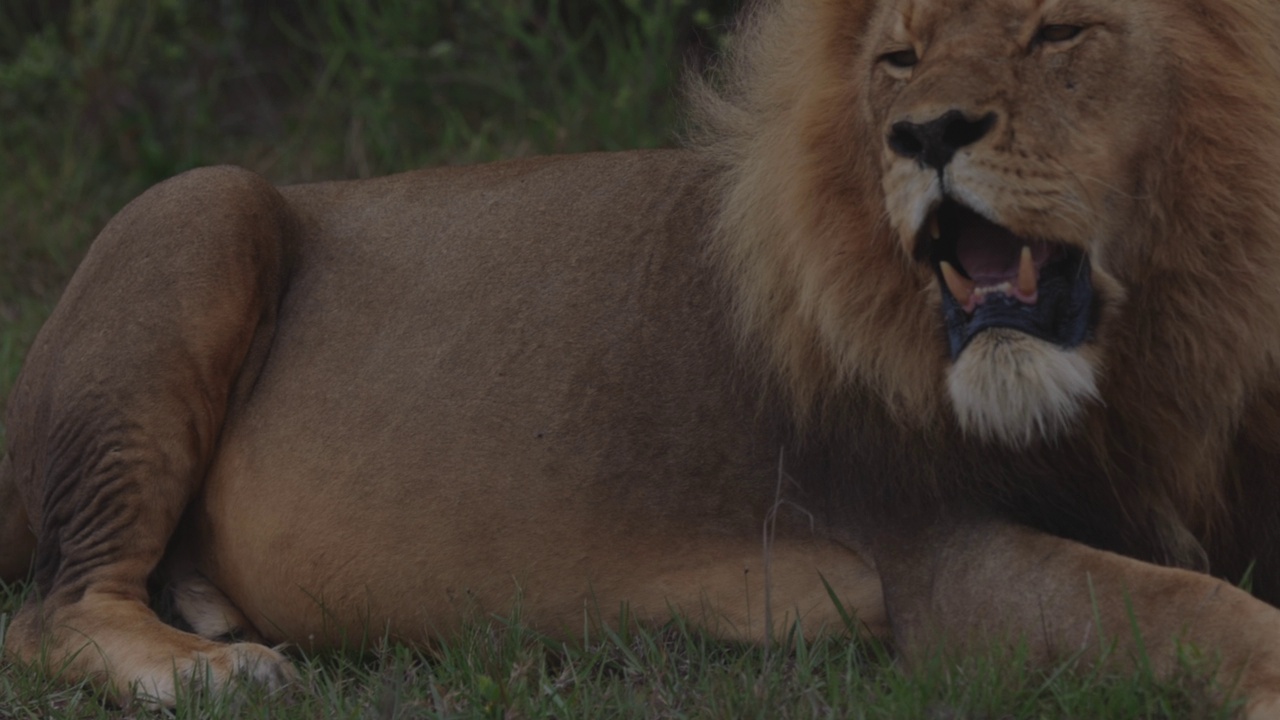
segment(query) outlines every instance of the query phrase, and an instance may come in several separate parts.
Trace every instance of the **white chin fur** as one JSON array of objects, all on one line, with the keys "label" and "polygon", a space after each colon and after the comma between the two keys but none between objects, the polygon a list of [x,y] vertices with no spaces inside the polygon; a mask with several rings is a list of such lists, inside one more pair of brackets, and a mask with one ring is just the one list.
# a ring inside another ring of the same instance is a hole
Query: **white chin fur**
[{"label": "white chin fur", "polygon": [[1067,350],[1017,331],[1005,329],[989,329],[975,336],[952,365],[948,374],[948,391],[962,430],[985,440],[998,440],[1013,446],[1025,445],[1038,436],[1049,440],[1060,434],[1076,419],[1086,402],[1099,398],[1093,364],[1076,350]]}]

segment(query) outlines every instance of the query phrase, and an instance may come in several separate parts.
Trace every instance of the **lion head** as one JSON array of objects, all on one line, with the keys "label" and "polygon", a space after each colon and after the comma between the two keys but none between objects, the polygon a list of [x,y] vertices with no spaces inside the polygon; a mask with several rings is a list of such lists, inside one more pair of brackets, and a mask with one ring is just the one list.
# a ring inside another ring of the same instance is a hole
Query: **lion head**
[{"label": "lion head", "polygon": [[876,394],[900,421],[922,428],[948,418],[968,436],[1019,447],[1068,435],[1096,414],[1127,413],[1151,421],[1186,416],[1231,426],[1246,393],[1280,358],[1280,123],[1279,9],[1259,0],[791,0],[765,5],[735,39],[718,89],[696,91],[707,148],[723,168],[718,249],[736,296],[738,321],[804,414],[837,392],[852,389]]}]

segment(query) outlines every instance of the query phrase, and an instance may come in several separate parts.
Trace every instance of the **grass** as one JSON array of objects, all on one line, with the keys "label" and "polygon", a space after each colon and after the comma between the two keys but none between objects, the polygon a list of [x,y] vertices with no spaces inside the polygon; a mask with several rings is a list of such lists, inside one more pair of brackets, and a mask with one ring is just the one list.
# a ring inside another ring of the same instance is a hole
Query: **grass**
[{"label": "grass", "polygon": [[[11,0],[0,9],[0,214],[0,404],[11,388],[23,355],[96,230],[130,198],[152,183],[196,165],[226,162],[244,165],[279,183],[374,175],[430,164],[468,163],[529,154],[669,145],[680,129],[676,81],[683,56],[712,50],[733,0],[506,0],[502,2],[338,0],[198,3],[193,0]],[[883,649],[836,635],[810,644],[794,637],[779,650],[718,643],[683,626],[625,628],[566,645],[498,617],[439,647],[417,650],[385,644],[368,656],[296,655],[303,681],[294,694],[267,698],[250,689],[216,697],[194,693],[170,713],[107,707],[89,688],[62,683],[13,664],[0,664],[0,718],[242,717],[289,718],[779,717],[922,718],[1147,718],[1226,717],[1210,700],[1203,669],[1192,663],[1183,676],[1160,683],[1148,677],[1093,673],[1071,665],[1030,671],[1019,652],[997,652],[959,664],[939,660],[907,672]],[[15,609],[25,586],[0,588],[0,629]]]},{"label": "grass", "polygon": [[[716,642],[676,621],[663,628],[628,627],[618,633],[604,628],[582,642],[562,643],[523,627],[517,620],[494,618],[491,623],[474,625],[450,643],[421,650],[380,643],[365,658],[336,653],[295,654],[302,681],[290,692],[271,696],[251,686],[216,695],[195,691],[182,697],[174,711],[106,708],[90,688],[63,684],[27,669],[9,665],[0,676],[0,718],[66,719],[156,717],[197,718],[504,718],[858,718],[891,720],[983,718],[1179,719],[1231,717],[1233,708],[1213,701],[1204,663],[1189,661],[1181,676],[1158,683],[1140,672],[1133,676],[1093,672],[1069,662],[1046,670],[1029,670],[1024,654],[1015,648],[957,662],[934,660],[907,673],[880,645],[855,641],[839,632],[811,642],[796,632],[773,649]],[[12,594],[0,608],[2,614],[14,609]]]}]

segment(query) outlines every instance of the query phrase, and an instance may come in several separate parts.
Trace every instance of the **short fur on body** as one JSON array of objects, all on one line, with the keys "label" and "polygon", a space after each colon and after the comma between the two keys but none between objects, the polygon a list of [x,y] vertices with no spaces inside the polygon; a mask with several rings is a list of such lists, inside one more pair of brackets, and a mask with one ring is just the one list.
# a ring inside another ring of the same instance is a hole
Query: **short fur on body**
[{"label": "short fur on body", "polygon": [[[800,616],[811,632],[839,621],[827,584],[875,635],[890,635],[906,657],[1016,636],[1043,660],[1130,642],[1135,621],[1156,671],[1172,669],[1179,640],[1215,650],[1249,697],[1252,716],[1277,717],[1280,689],[1280,548],[1271,529],[1280,501],[1280,46],[1280,7],[1263,0],[861,0],[780,0],[760,5],[744,23],[719,78],[693,90],[699,133],[693,150],[554,158],[277,189],[243,170],[193,171],[151,189],[104,228],[33,347],[8,408],[9,448],[0,476],[0,577],[20,577],[34,552],[35,595],[14,619],[4,647],[13,659],[60,663],[116,693],[172,703],[176,682],[196,677],[288,682],[288,661],[259,642],[219,643],[232,631],[254,641],[343,646],[370,632],[416,643],[446,635],[472,613],[515,603],[536,628],[572,636],[585,612],[612,623],[621,604],[658,623],[676,609],[725,637],[757,638]],[[158,573],[175,587],[175,604],[196,634],[165,627],[148,608],[147,582]],[[778,514],[769,550],[774,628],[765,628],[762,526]],[[1236,579],[1253,563],[1257,600],[1214,577]]]}]

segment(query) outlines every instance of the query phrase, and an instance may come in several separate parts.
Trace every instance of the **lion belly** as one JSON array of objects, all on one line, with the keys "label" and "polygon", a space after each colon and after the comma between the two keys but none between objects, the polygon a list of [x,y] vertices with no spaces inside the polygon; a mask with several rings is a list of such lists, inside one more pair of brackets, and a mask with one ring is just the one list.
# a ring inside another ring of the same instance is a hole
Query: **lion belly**
[{"label": "lion belly", "polygon": [[[358,642],[365,632],[414,640],[448,632],[475,612],[511,613],[518,604],[526,620],[550,632],[580,633],[585,613],[612,621],[625,601],[636,616],[660,619],[676,606],[727,636],[750,636],[764,626],[762,523],[776,496],[780,441],[757,398],[744,391],[699,240],[703,214],[701,174],[687,154],[646,153],[500,165],[478,170],[428,172],[369,182],[284,189],[300,220],[301,240],[268,358],[248,400],[231,409],[198,509],[195,546],[202,569],[269,638],[316,644]],[[769,568],[780,621],[796,610],[819,622],[835,618],[822,576],[875,624],[879,582],[855,553],[804,524],[782,519]]]}]

